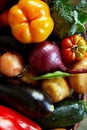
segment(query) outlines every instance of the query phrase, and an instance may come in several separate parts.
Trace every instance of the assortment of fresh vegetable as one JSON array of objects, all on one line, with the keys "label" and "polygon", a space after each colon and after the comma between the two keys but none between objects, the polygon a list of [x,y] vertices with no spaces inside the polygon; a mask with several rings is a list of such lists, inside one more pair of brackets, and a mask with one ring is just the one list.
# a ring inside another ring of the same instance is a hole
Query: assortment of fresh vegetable
[{"label": "assortment of fresh vegetable", "polygon": [[87,98],[87,49],[86,25],[87,19],[87,0],[24,0],[1,0],[0,3],[0,129],[5,130],[49,130],[62,130],[73,129],[73,125],[80,123],[87,115],[87,102],[83,98],[83,97]]}]

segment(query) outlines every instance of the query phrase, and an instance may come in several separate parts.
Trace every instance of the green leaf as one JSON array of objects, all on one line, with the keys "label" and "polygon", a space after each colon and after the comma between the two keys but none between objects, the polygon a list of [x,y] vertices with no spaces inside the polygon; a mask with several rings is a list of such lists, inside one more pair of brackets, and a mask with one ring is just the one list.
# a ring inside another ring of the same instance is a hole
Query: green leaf
[{"label": "green leaf", "polygon": [[51,11],[51,15],[54,21],[54,33],[58,35],[61,38],[66,37],[64,36],[72,35],[76,33],[83,32],[85,31],[85,27],[84,25],[87,21],[87,0],[46,0],[46,1],[49,6]]},{"label": "green leaf", "polygon": [[73,75],[65,72],[60,71],[56,71],[52,73],[48,73],[40,76],[34,77],[33,76],[33,80],[36,80],[49,79],[61,77],[71,76]]},{"label": "green leaf", "polygon": [[76,11],[74,11],[74,21],[75,21],[71,27],[71,28],[68,34],[71,35],[75,34],[75,32],[85,32],[85,25],[84,27],[83,23],[80,22],[78,18],[78,12]]}]

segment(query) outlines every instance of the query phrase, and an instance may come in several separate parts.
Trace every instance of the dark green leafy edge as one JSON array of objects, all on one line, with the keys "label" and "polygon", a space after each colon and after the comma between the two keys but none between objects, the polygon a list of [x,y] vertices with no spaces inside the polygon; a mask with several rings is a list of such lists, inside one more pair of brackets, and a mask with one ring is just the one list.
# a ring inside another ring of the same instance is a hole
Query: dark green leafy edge
[{"label": "dark green leafy edge", "polygon": [[71,27],[68,35],[72,35],[76,33],[83,32],[85,32],[85,27],[84,25],[87,21],[87,0],[46,0],[46,1],[48,4],[50,8],[52,14],[52,12],[57,12],[59,16],[61,16],[67,23],[71,23],[72,26]]}]

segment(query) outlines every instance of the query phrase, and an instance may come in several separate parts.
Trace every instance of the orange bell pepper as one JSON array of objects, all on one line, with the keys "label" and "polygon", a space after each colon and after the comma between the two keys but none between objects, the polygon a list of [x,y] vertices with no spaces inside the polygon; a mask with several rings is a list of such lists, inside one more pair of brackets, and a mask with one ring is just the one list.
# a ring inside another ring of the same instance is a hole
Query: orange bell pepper
[{"label": "orange bell pepper", "polygon": [[47,39],[50,34],[52,31],[54,27],[54,22],[50,14],[50,9],[48,5],[44,2],[41,0],[19,0],[19,2],[15,5],[10,8],[8,19],[9,20],[9,24],[12,30],[12,32],[15,38],[21,42],[22,43],[29,43],[34,42],[36,43],[41,42]]}]

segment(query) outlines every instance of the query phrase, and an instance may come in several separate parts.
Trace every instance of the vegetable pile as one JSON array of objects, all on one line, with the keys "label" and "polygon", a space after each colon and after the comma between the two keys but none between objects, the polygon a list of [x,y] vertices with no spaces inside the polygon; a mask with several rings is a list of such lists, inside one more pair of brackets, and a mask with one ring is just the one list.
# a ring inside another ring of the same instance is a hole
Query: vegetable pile
[{"label": "vegetable pile", "polygon": [[87,115],[87,99],[87,39],[86,35],[87,27],[86,29],[87,21],[87,0],[12,0],[1,0],[0,3],[0,129],[5,130],[44,130],[65,129],[63,130],[72,129],[76,125],[74,124],[79,124]]}]

